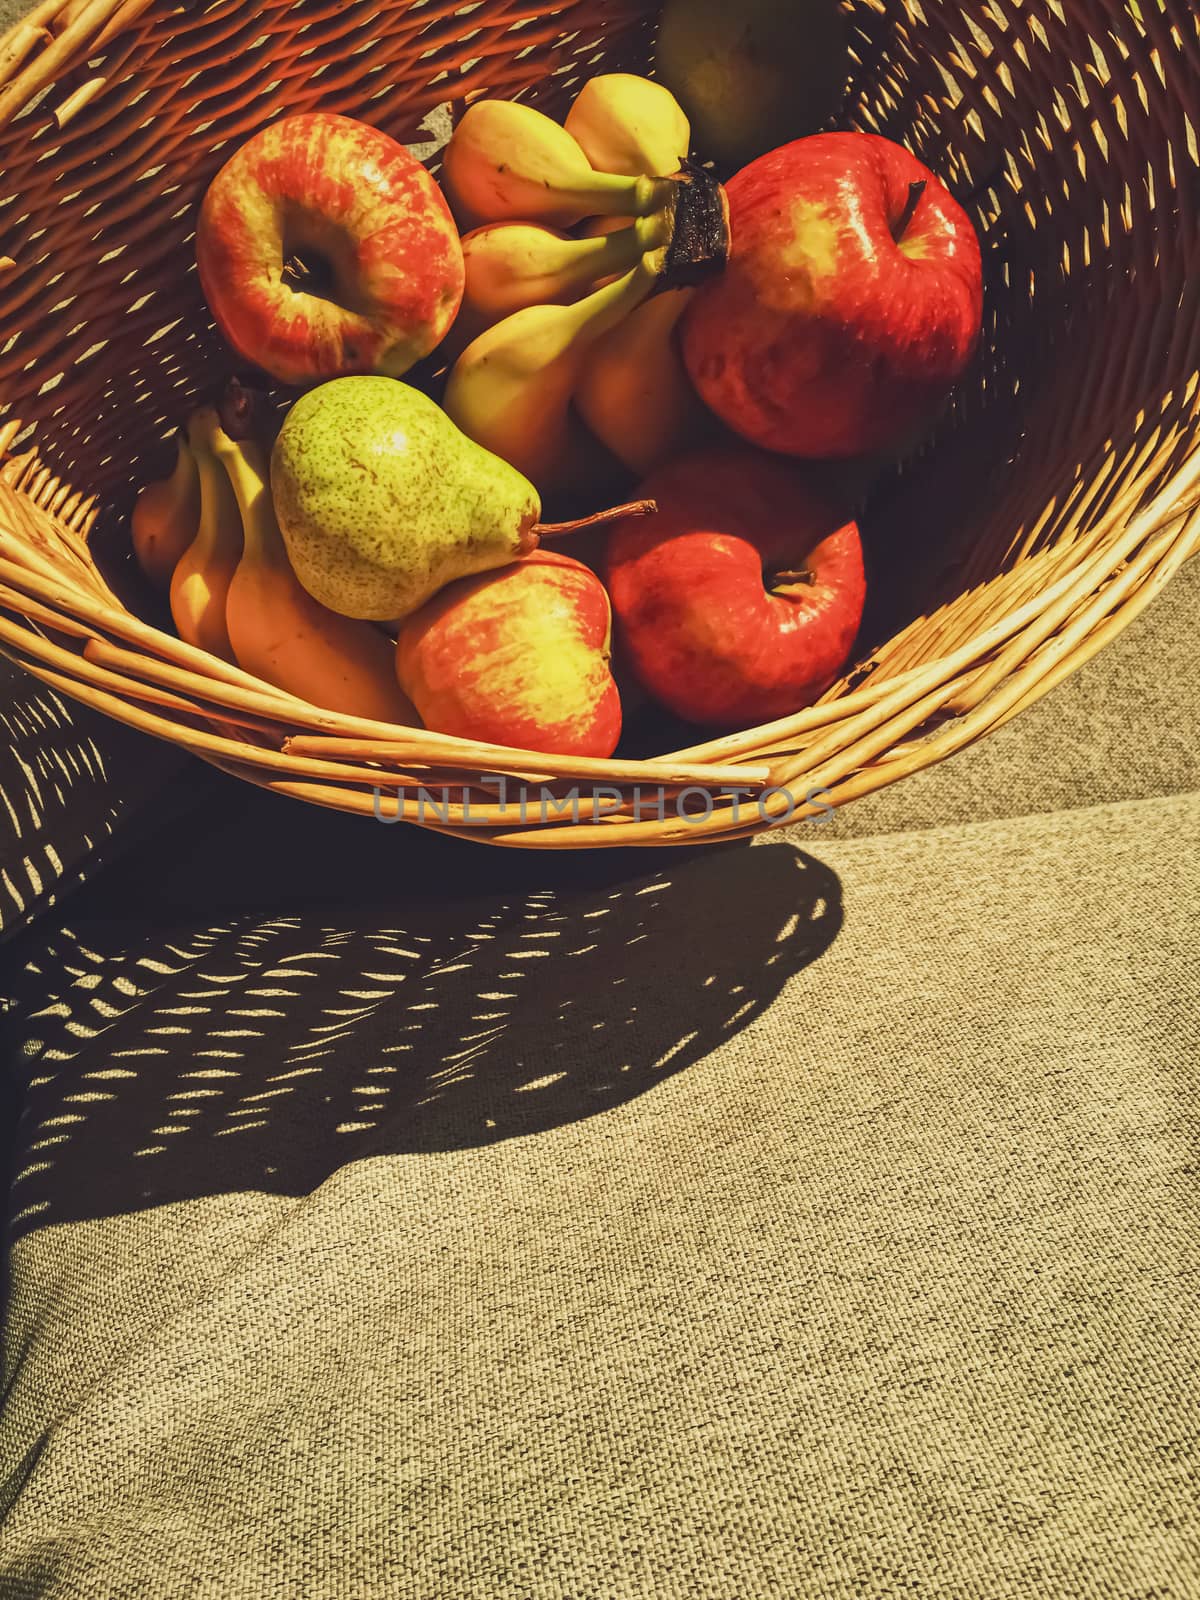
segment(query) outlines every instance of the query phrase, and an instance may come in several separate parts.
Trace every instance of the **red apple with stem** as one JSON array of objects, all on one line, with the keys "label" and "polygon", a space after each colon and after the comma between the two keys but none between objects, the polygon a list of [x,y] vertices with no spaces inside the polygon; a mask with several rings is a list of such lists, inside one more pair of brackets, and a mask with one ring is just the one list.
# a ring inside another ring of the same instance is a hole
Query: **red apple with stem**
[{"label": "red apple with stem", "polygon": [[399,626],[396,663],[398,679],[428,729],[490,743],[549,753],[607,757],[615,748],[621,733],[621,703],[610,669],[611,613],[608,597],[598,577],[585,565],[555,551],[539,550],[506,568],[451,583]]},{"label": "red apple with stem", "polygon": [[794,141],[753,161],[726,184],[732,249],[724,272],[698,289],[685,315],[682,333],[685,362],[702,399],[730,428],[752,443],[785,454],[811,458],[867,455],[908,441],[927,423],[963,372],[976,346],[983,312],[980,246],[969,218],[937,178],[904,147],[865,133],[828,133]]},{"label": "red apple with stem", "polygon": [[860,623],[866,590],[858,529],[798,465],[738,445],[678,458],[646,479],[643,492],[658,503],[655,514],[614,526],[605,563],[608,586],[624,651],[640,684],[654,699],[688,722],[727,727],[751,725],[780,718],[813,702],[836,677],[846,661]]},{"label": "red apple with stem", "polygon": [[221,333],[240,355],[286,383],[305,384],[345,374],[374,373],[398,377],[438,344],[455,317],[463,292],[464,268],[457,230],[436,181],[405,147],[369,125],[335,114],[303,113],[274,122],[242,145],[217,173],[204,198],[197,227],[197,259],[202,289]]}]

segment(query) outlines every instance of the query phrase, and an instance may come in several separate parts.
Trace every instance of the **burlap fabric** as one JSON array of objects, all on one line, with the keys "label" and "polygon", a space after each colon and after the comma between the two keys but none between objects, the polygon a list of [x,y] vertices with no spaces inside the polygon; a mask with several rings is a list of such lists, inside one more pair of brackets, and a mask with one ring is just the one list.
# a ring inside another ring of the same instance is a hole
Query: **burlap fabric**
[{"label": "burlap fabric", "polygon": [[250,906],[259,880],[188,916],[198,885],[151,850],[122,921],[95,886],[39,956],[49,981],[16,1176],[4,1455],[11,1503],[0,1539],[0,1593],[10,1597],[481,1600],[779,1596],[1183,1597],[1198,1593],[1195,1507],[1196,1075],[1200,1020],[1194,942],[1200,800],[1194,795],[844,842],[804,837],[657,864],[637,878],[499,885],[439,900],[410,857],[414,890],[346,904]]}]

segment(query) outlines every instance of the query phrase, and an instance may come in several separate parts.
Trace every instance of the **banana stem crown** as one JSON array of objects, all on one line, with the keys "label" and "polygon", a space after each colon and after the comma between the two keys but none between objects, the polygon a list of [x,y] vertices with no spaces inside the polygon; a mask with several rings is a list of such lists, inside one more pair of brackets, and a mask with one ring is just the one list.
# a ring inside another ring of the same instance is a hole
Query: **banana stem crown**
[{"label": "banana stem crown", "polygon": [[664,282],[676,287],[694,286],[708,276],[723,269],[729,257],[730,243],[728,200],[722,186],[710,171],[686,160],[678,173],[668,181],[673,187],[670,215],[671,223],[664,267]]}]

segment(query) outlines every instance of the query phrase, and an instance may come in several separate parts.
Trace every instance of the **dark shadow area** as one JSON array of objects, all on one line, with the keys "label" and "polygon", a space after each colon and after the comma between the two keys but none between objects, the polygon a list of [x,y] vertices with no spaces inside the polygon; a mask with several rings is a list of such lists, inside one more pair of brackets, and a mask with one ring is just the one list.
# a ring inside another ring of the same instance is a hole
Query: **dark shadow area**
[{"label": "dark shadow area", "polygon": [[835,873],[790,845],[736,845],[691,851],[526,853],[496,850],[287,803],[196,767],[145,840],[77,894],[53,925],[41,923],[10,948],[15,980],[5,1039],[8,1068],[27,1089],[13,1153],[10,1212],[14,1235],[51,1223],[121,1213],[200,1195],[249,1189],[301,1195],[347,1161],[369,1155],[473,1146],[556,1127],[629,1100],[691,1064],[760,1015],[789,977],[824,953],[841,926],[841,889]]},{"label": "dark shadow area", "polygon": [[4,1578],[8,1593],[29,1600],[39,1596],[68,1592],[59,1587],[68,1577],[72,1559],[51,1536],[39,1541],[33,1551],[5,1561]]},{"label": "dark shadow area", "polygon": [[0,937],[10,935],[45,911],[64,892],[116,854],[121,824],[149,802],[183,763],[182,753],[116,724],[43,685],[7,658],[0,656]]}]

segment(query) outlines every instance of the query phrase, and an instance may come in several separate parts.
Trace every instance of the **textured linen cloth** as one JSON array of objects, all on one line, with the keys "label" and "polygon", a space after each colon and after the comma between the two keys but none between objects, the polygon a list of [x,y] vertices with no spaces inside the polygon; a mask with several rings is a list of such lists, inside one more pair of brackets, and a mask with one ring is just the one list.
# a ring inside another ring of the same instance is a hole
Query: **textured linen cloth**
[{"label": "textured linen cloth", "polygon": [[[352,872],[378,856],[378,900],[248,909],[267,881],[254,877],[198,917],[176,902],[162,845],[150,853],[122,923],[94,884],[57,940],[60,981],[44,1017],[17,1174],[3,1456],[16,1494],[0,1535],[0,1595],[68,1597],[478,1597],[493,1600],[679,1596],[1185,1597],[1199,1592],[1195,1509],[1196,1081],[1200,1020],[1194,949],[1200,796],[1185,796],[869,839],[820,842],[815,827],[751,847],[650,859],[635,875],[520,860],[527,884],[439,896],[395,831],[374,830]],[[391,895],[387,852],[413,880],[407,897]],[[157,898],[165,920],[148,929],[138,897]]]}]

